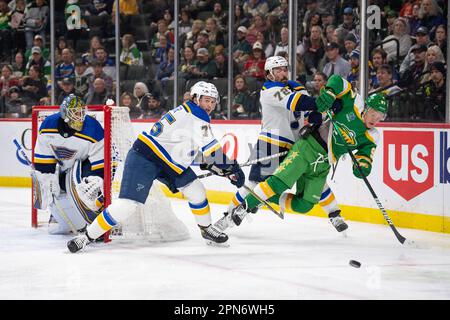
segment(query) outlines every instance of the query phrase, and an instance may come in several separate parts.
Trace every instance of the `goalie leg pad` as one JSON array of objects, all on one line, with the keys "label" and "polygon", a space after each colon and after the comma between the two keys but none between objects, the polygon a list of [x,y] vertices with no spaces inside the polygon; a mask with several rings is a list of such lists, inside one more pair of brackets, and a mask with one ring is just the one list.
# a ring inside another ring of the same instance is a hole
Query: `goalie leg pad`
[{"label": "goalie leg pad", "polygon": [[184,196],[188,199],[189,205],[198,225],[208,227],[211,223],[211,217],[209,205],[208,201],[206,197],[206,191],[203,185],[198,178],[192,182],[184,187],[180,189]]},{"label": "goalie leg pad", "polygon": [[34,204],[35,208],[45,210],[53,201],[52,197],[60,195],[60,189],[58,177],[56,174],[48,173],[42,173],[33,169],[32,174],[31,174],[34,186],[34,200],[35,198]]},{"label": "goalie leg pad", "polygon": [[[73,200],[69,198],[70,196],[66,194],[61,194],[57,199],[58,202],[61,209],[73,225],[76,230],[80,230],[86,227],[87,223],[86,221],[74,205]],[[60,212],[56,205],[52,203],[49,207],[52,216],[53,216],[57,223],[50,223],[49,225],[48,232],[51,234],[67,234],[71,233],[71,229],[67,223],[64,217],[62,217]]]}]

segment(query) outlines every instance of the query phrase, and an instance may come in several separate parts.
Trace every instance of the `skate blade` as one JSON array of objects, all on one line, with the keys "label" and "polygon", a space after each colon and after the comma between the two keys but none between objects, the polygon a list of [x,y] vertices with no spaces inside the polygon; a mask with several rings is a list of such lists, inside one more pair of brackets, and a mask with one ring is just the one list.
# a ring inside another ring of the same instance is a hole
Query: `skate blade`
[{"label": "skate blade", "polygon": [[227,241],[223,243],[219,243],[209,240],[205,240],[205,241],[208,246],[215,247],[230,247],[230,245],[228,241]]},{"label": "skate blade", "polygon": [[348,237],[347,233],[347,229],[340,232],[340,234],[341,234],[343,238],[347,238]]}]

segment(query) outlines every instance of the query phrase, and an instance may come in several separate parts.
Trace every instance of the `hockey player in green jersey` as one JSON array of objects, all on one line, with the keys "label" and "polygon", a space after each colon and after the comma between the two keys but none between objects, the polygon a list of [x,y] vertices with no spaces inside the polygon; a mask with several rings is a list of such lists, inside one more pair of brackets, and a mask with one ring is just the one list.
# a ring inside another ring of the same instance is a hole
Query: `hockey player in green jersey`
[{"label": "hockey player in green jersey", "polygon": [[[369,175],[371,171],[373,158],[379,136],[375,126],[384,119],[388,108],[387,103],[383,95],[377,94],[367,97],[365,104],[361,97],[353,92],[349,82],[337,75],[332,75],[317,99],[316,104],[319,112],[324,112],[333,107],[334,112],[333,119],[340,132],[336,131],[329,121],[324,122],[320,127],[296,142],[284,160],[272,176],[256,185],[253,191],[260,199],[279,204],[281,210],[289,209],[298,213],[307,213],[318,203],[331,166],[343,155],[347,153],[348,147],[354,154],[365,176]],[[254,195],[250,194],[245,197],[245,201],[233,211],[229,218],[225,217],[216,222],[216,226],[223,229],[229,226],[239,225],[247,214],[262,203]],[[356,177],[362,178],[357,167],[353,164],[353,172]],[[296,184],[296,194],[290,193],[285,191],[292,188]]]}]

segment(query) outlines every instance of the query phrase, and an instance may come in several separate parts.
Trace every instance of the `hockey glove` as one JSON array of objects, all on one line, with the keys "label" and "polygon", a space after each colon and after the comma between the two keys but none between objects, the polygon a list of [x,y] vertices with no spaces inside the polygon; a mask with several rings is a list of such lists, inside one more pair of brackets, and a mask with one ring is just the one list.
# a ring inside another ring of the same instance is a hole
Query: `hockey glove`
[{"label": "hockey glove", "polygon": [[314,111],[313,111],[309,113],[308,118],[308,122],[309,124],[313,124],[319,126],[322,124],[322,114],[318,112]]},{"label": "hockey glove", "polygon": [[233,185],[234,185],[238,188],[240,188],[244,185],[245,181],[245,175],[242,170],[238,164],[235,164],[234,167],[233,171],[235,171],[230,175],[228,175],[228,177]]},{"label": "hockey glove", "polygon": [[327,89],[323,88],[320,91],[320,95],[318,96],[316,100],[317,110],[321,113],[322,113],[330,109],[336,99],[335,95],[331,89]]},{"label": "hockey glove", "polygon": [[208,164],[204,163],[200,164],[200,169],[209,171],[219,176],[227,176],[230,180],[232,184],[237,186],[238,188],[242,187],[245,181],[245,175],[236,161],[232,164],[224,164],[222,165],[214,163],[212,164]]},{"label": "hockey glove", "polygon": [[[370,174],[372,166],[371,165],[368,161],[363,158],[361,158],[357,160],[362,172],[366,178],[369,174]],[[363,178],[360,173],[360,172],[357,167],[356,164],[353,164],[353,173],[355,176],[356,177],[361,179]]]}]

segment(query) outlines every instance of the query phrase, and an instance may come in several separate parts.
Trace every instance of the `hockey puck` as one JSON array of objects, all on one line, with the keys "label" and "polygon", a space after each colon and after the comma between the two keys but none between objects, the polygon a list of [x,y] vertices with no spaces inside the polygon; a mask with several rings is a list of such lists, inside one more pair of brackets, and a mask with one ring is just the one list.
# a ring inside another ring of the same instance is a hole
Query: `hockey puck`
[{"label": "hockey puck", "polygon": [[352,267],[359,268],[360,268],[361,264],[360,262],[354,260],[350,260],[349,263]]}]

